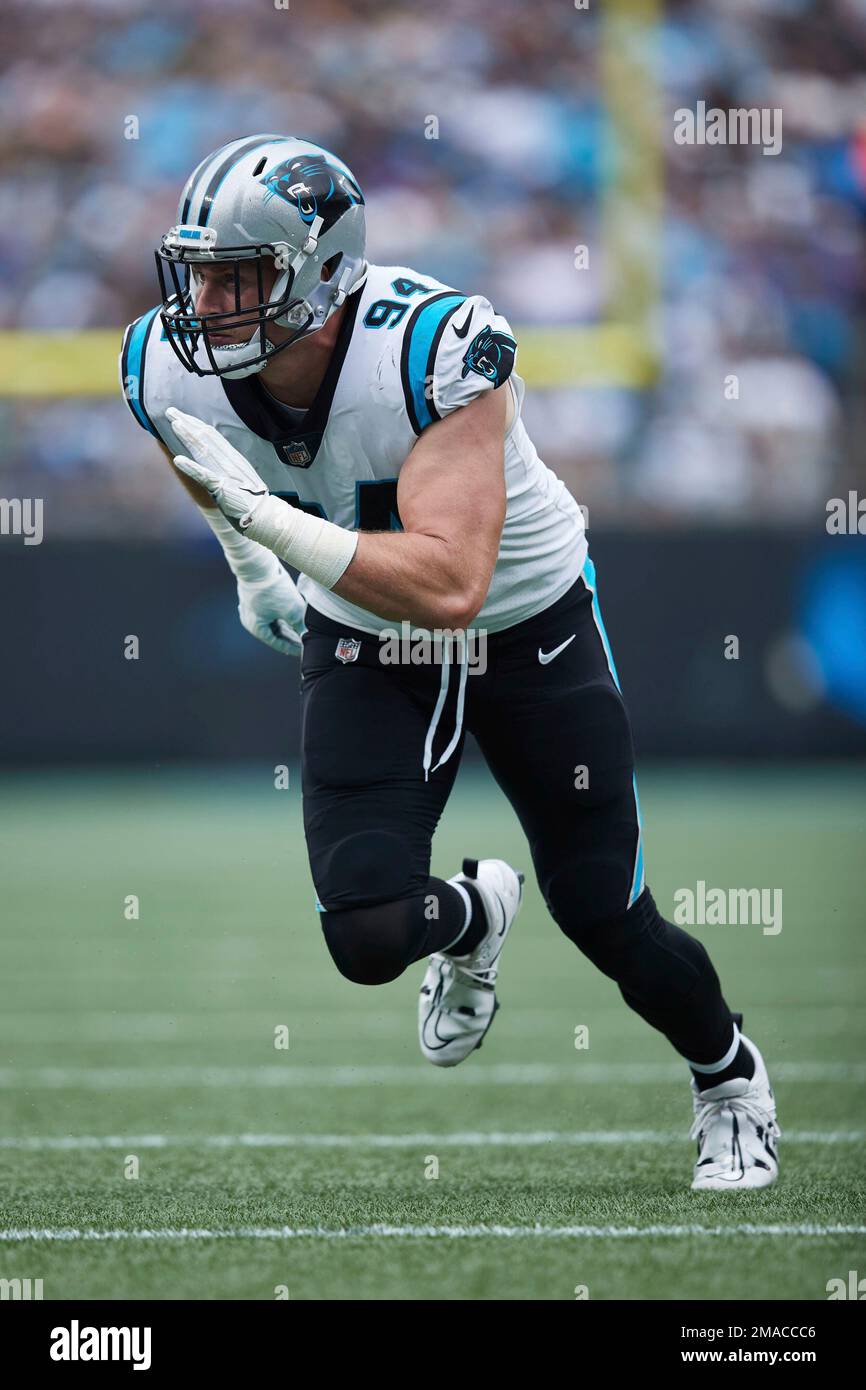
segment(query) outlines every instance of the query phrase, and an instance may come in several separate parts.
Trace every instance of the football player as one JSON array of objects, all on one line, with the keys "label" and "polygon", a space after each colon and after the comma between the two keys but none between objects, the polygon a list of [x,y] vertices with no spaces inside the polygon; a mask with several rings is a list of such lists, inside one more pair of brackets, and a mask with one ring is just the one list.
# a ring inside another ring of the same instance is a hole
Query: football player
[{"label": "football player", "polygon": [[[567,937],[618,985],[625,1002],[667,1039],[690,1066],[698,1156],[692,1187],[733,1191],[768,1186],[778,1176],[776,1108],[763,1059],[726,1003],[705,946],[660,915],[647,886],[630,727],[601,613],[580,510],[560,480],[540,460],[520,417],[525,386],[514,369],[516,344],[511,328],[482,294],[466,294],[412,268],[366,261],[364,197],[350,169],[332,153],[302,139],[265,134],[234,141],[204,158],[182,189],[177,218],[156,253],[162,302],[126,329],[121,356],[122,388],[136,420],[160,442],[223,548],[238,583],[240,619],[248,631],[280,652],[301,651],[302,755],[305,833],[326,946],[343,976],[368,986],[393,980],[414,962],[430,957],[418,1000],[421,1053],[436,1066],[455,1066],[480,1045],[494,1019],[501,952],[520,905],[522,876],[502,860],[468,860],[448,882],[429,875],[432,834],[448,799],[468,728],[522,823],[547,909]],[[382,635],[404,622],[429,640],[430,662],[384,660]],[[467,629],[486,642],[484,668],[469,670]]]}]

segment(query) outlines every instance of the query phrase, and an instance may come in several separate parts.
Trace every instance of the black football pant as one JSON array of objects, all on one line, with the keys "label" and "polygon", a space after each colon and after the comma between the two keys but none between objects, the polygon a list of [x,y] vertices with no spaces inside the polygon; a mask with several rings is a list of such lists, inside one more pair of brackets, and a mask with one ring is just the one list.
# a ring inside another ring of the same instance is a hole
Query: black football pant
[{"label": "black football pant", "polygon": [[375,985],[396,978],[413,962],[458,942],[466,921],[465,900],[452,885],[429,875],[432,837],[453,785],[467,728],[473,733],[495,778],[521,820],[546,906],[559,927],[597,967],[617,983],[625,1001],[692,1063],[713,1065],[728,1051],[733,1019],[704,945],[661,917],[644,882],[642,837],[629,723],[598,605],[593,565],[588,560],[582,575],[565,595],[543,612],[502,632],[432,646],[384,641],[307,609],[302,666],[302,748],[305,833],[325,938],[337,967],[350,979]]}]

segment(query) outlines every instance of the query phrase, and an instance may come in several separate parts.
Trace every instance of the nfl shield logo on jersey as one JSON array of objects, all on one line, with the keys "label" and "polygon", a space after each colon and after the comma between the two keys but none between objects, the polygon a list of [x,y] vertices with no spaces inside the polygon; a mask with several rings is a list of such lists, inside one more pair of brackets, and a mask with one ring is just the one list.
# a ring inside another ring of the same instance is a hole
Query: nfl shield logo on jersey
[{"label": "nfl shield logo on jersey", "polygon": [[312,456],[310,450],[302,440],[293,440],[276,445],[277,450],[284,462],[296,467],[306,467],[312,462]]},{"label": "nfl shield logo on jersey", "polygon": [[356,661],[360,652],[361,640],[353,638],[341,637],[338,642],[335,653],[337,659],[345,664]]}]

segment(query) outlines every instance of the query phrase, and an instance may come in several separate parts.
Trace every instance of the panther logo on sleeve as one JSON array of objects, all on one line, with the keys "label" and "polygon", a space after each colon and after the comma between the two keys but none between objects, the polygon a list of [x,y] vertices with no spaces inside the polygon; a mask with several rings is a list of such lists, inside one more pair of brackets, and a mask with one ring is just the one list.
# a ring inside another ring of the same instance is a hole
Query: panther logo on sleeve
[{"label": "panther logo on sleeve", "polygon": [[495,387],[501,385],[511,374],[514,364],[516,349],[516,341],[510,335],[492,328],[488,325],[474,337],[463,358],[461,377],[465,379],[469,372],[472,371],[495,383]]},{"label": "panther logo on sleeve", "polygon": [[327,231],[350,206],[365,202],[360,189],[347,175],[320,156],[305,155],[295,158],[280,165],[259,181],[265,186],[269,197],[277,196],[295,205],[302,220],[310,226],[318,216],[322,218],[322,231]]}]

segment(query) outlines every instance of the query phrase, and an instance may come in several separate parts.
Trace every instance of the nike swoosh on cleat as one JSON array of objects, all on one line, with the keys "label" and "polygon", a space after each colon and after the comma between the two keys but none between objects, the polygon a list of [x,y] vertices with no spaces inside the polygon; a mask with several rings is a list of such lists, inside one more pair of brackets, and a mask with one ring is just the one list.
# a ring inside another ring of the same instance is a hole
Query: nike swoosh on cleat
[{"label": "nike swoosh on cleat", "polygon": [[572,634],[569,638],[549,653],[544,653],[540,647],[538,651],[538,659],[541,664],[547,664],[554,660],[574,639],[577,634]]},{"label": "nike swoosh on cleat", "polygon": [[438,1050],[429,1039],[428,1026],[433,1018],[432,1030],[433,1038],[441,1047],[446,1046],[455,1039],[442,1036],[438,1033],[438,1025],[439,1019],[436,1015],[436,1011],[443,992],[443,980],[442,969],[440,965],[438,979],[429,1010],[422,1026],[422,1034],[425,1045],[430,1051]]},{"label": "nike swoosh on cleat", "polygon": [[474,311],[474,305],[470,310],[468,315],[461,328],[458,328],[456,324],[453,325],[455,336],[462,339],[466,337]]}]

